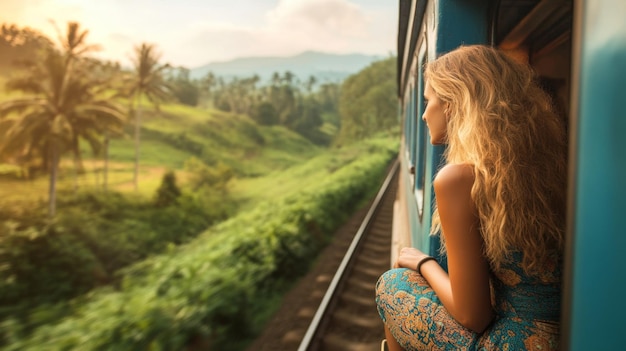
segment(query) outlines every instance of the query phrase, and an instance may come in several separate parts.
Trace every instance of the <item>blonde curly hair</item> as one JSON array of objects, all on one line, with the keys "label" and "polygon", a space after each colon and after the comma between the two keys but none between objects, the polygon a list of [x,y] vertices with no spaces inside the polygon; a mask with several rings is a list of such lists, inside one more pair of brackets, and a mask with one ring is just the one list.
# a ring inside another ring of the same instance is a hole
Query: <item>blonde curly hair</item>
[{"label": "blonde curly hair", "polygon": [[[549,97],[538,85],[533,70],[528,66],[517,62],[496,49],[485,46],[476,45],[461,47],[428,64],[425,71],[425,77],[433,91],[447,106],[447,148],[445,154],[446,162],[473,164],[475,179],[471,194],[479,215],[482,235],[485,243],[484,253],[495,271],[509,259],[511,252],[519,250],[524,254],[522,266],[527,273],[535,272],[562,253],[565,223],[567,159],[567,138],[563,122],[554,110]],[[434,233],[441,229],[437,209],[432,220]]]}]

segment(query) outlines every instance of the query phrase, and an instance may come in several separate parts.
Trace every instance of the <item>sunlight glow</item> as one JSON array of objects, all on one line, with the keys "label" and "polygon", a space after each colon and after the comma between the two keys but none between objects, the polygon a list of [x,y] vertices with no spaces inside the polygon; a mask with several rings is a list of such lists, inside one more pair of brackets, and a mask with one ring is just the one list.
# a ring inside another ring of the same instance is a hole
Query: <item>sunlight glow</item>
[{"label": "sunlight glow", "polygon": [[143,42],[156,43],[163,53],[163,59],[175,65],[194,67],[211,62],[246,56],[278,56],[293,55],[309,50],[337,53],[359,53],[385,55],[393,50],[396,35],[395,20],[397,3],[385,2],[385,6],[364,0],[261,0],[252,2],[244,0],[219,1],[199,0],[162,1],[140,0],[127,1],[121,0],[96,1],[88,0],[1,0],[0,5],[0,23],[11,23],[36,29],[56,41],[57,33],[51,19],[64,31],[67,21],[78,21],[82,27],[89,30],[89,42],[100,44],[104,50],[95,55],[102,59],[115,60],[127,65],[133,46]]}]

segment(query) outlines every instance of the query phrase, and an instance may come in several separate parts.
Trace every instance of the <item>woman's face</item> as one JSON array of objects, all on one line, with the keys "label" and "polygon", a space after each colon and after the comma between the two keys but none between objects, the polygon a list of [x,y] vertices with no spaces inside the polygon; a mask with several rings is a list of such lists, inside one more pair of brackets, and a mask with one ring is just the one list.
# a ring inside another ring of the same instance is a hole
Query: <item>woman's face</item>
[{"label": "woman's face", "polygon": [[445,113],[445,103],[438,98],[427,81],[425,85],[424,95],[426,107],[424,112],[422,118],[427,124],[429,131],[432,145],[438,145],[446,143],[447,135],[447,123]]}]

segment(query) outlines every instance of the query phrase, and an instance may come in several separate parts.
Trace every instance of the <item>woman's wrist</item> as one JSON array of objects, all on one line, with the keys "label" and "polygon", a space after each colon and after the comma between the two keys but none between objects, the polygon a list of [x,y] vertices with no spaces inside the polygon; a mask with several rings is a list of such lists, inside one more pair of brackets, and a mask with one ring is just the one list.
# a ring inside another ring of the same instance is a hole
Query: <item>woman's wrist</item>
[{"label": "woman's wrist", "polygon": [[434,260],[435,262],[436,260],[434,257],[430,256],[425,256],[419,260],[416,266],[416,271],[421,274],[421,269],[422,265],[428,261]]}]

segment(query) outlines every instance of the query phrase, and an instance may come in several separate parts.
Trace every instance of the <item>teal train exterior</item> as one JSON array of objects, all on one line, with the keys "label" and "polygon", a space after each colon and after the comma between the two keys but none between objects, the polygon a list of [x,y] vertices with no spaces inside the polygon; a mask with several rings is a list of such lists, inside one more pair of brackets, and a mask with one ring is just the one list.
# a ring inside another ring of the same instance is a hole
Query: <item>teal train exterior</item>
[{"label": "teal train exterior", "polygon": [[561,345],[563,350],[620,350],[626,348],[622,328],[626,322],[626,218],[626,0],[400,0],[398,30],[398,94],[403,131],[400,155],[401,169],[394,212],[392,261],[401,246],[413,246],[438,257],[441,264],[446,260],[439,256],[439,240],[430,235],[433,197],[432,180],[441,162],[443,147],[430,145],[425,124],[421,119],[423,108],[423,67],[425,63],[463,44],[486,44],[498,47],[529,62],[535,69],[554,99],[567,122],[570,143],[567,246],[562,304]]}]

